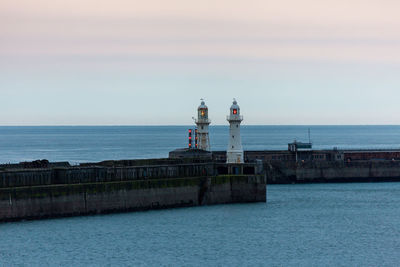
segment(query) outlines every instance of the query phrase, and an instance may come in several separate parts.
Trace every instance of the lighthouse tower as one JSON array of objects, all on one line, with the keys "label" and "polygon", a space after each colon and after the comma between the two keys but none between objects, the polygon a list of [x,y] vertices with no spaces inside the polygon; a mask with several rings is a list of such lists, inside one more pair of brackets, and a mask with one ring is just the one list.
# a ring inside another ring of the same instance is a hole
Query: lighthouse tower
[{"label": "lighthouse tower", "polygon": [[243,150],[241,142],[240,129],[240,125],[243,118],[240,114],[240,108],[237,104],[237,102],[234,98],[232,105],[230,109],[230,115],[227,116],[227,119],[230,125],[230,135],[228,147],[227,152],[227,163],[244,163],[243,154]]},{"label": "lighthouse tower", "polygon": [[198,108],[198,118],[194,120],[197,126],[198,147],[198,148],[203,150],[210,151],[209,130],[209,125],[211,122],[208,118],[208,108],[205,104],[204,100],[202,99],[201,98],[201,103],[199,107]]}]

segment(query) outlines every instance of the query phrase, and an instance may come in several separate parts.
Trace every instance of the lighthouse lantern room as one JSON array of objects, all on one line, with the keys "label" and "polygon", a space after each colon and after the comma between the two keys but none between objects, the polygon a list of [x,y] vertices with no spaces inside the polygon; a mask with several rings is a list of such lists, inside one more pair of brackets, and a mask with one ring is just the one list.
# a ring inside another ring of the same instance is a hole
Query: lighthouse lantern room
[{"label": "lighthouse lantern room", "polygon": [[238,105],[236,100],[234,99],[232,105],[230,109],[230,115],[227,116],[227,119],[230,125],[230,133],[229,142],[227,150],[227,163],[244,163],[243,150],[241,142],[240,129],[240,125],[243,118],[240,114],[240,108]]}]

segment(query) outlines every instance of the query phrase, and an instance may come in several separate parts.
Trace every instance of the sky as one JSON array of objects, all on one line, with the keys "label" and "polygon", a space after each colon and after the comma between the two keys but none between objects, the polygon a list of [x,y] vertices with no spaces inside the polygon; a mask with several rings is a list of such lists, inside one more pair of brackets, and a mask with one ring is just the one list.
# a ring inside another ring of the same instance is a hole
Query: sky
[{"label": "sky", "polygon": [[236,97],[244,119],[243,124],[256,125],[400,124],[400,15],[400,2],[396,0],[279,0],[218,0],[208,1],[176,0],[160,1],[112,0],[1,0],[0,5],[0,125],[191,125],[201,98],[205,99],[213,125],[225,125],[232,99]]}]

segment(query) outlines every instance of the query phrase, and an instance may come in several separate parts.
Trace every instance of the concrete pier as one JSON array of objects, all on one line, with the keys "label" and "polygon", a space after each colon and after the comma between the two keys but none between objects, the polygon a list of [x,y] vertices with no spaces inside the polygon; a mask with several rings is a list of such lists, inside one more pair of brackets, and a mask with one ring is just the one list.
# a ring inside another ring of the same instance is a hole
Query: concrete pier
[{"label": "concrete pier", "polygon": [[72,166],[65,162],[59,163],[51,163],[45,160],[18,164],[0,165],[0,221],[7,221],[118,212],[229,203],[258,202],[266,202],[266,184],[337,182],[369,182],[400,181],[400,151],[308,151],[295,155],[289,151],[245,151],[244,156],[247,163],[241,164],[226,164],[226,151],[212,152],[196,150],[177,150],[170,153],[170,158],[137,160],[107,161],[96,163],[88,163]]},{"label": "concrete pier", "polygon": [[[0,221],[8,221],[109,213],[168,208],[230,203],[261,202],[266,202],[266,181],[264,173],[251,164],[226,167],[223,174],[218,172],[218,167],[221,171],[221,164],[217,165],[211,162],[202,163],[153,165],[135,166],[138,161],[109,161],[95,164],[86,164],[82,166],[27,169],[18,169],[16,165],[10,169],[3,168],[0,172]],[[146,163],[156,163],[161,161],[151,160]]]}]

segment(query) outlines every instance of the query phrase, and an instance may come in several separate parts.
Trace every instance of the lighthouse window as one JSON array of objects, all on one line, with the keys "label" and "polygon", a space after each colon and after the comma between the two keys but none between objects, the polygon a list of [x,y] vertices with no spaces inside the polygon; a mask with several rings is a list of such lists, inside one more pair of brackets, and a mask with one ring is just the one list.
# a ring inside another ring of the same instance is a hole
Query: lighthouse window
[{"label": "lighthouse window", "polygon": [[234,138],[234,135],[231,137]]},{"label": "lighthouse window", "polygon": [[201,129],[203,129],[203,126],[201,126]]},{"label": "lighthouse window", "polygon": [[234,147],[235,146],[232,146],[232,150]]},{"label": "lighthouse window", "polygon": [[233,114],[237,114],[237,109],[233,109]]},{"label": "lighthouse window", "polygon": [[238,128],[238,125],[235,126]]}]

